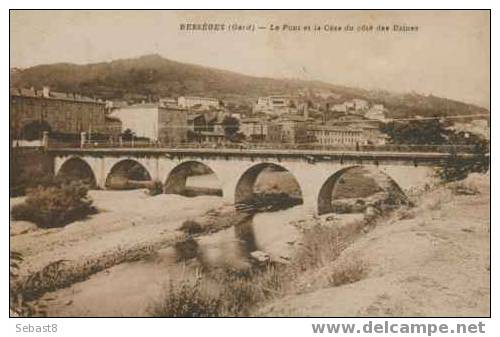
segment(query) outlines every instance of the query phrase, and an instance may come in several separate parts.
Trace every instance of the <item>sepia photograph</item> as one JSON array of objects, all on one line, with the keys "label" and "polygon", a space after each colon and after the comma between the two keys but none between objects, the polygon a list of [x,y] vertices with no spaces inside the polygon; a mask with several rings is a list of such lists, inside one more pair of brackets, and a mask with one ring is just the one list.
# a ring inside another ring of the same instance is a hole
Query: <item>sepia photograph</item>
[{"label": "sepia photograph", "polygon": [[[490,10],[34,10],[10,9],[9,21],[9,317],[66,317],[184,317],[209,318],[232,317],[334,317],[353,318],[436,317],[491,318],[490,154],[491,92]],[[325,326],[313,326],[313,333],[327,332]]]}]

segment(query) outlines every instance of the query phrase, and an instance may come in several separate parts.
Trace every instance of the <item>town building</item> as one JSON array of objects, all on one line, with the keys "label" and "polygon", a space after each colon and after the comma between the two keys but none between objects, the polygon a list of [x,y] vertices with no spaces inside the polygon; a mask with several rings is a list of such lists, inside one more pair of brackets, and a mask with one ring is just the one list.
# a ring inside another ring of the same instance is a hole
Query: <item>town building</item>
[{"label": "town building", "polygon": [[110,116],[106,116],[105,119],[106,130],[105,133],[109,135],[114,135],[112,136],[120,135],[122,132],[122,124],[121,120],[115,117]]},{"label": "town building", "polygon": [[368,109],[369,105],[369,104],[366,100],[360,99],[353,99],[352,101],[354,110],[357,111],[363,111]]},{"label": "town building", "polygon": [[211,108],[220,109],[221,105],[219,100],[215,98],[204,97],[192,96],[179,96],[177,101],[178,106],[182,108],[189,108],[187,109],[196,108],[201,110],[204,109],[209,109]]},{"label": "town building", "polygon": [[177,143],[184,142],[187,137],[188,123],[187,110],[176,106],[162,106],[158,103],[141,103],[131,105],[117,109],[112,112],[111,117],[119,118],[122,122],[122,130],[124,131],[128,129],[132,131],[136,137],[142,138],[146,138],[153,142],[170,143]]},{"label": "town building", "polygon": [[259,97],[257,103],[254,105],[253,110],[254,113],[264,113],[264,114],[277,116],[290,113],[292,112],[294,104],[293,100],[288,96],[269,96],[265,97]]},{"label": "town building", "polygon": [[108,127],[106,117],[106,106],[105,102],[80,95],[76,93],[67,93],[51,91],[49,87],[43,87],[43,90],[18,88],[10,88],[10,127],[13,139],[29,139],[27,140],[39,139],[43,131],[48,131],[54,134],[78,134],[85,132],[92,134],[104,134],[117,131],[116,121],[111,121],[114,125]]},{"label": "town building", "polygon": [[269,122],[267,129],[267,141],[273,143],[292,143],[290,144],[306,143],[308,140],[308,131],[307,129],[308,119],[303,116],[297,115],[286,115],[274,120],[274,121]]},{"label": "town building", "polygon": [[158,139],[161,144],[179,144],[187,141],[188,125],[188,113],[187,109],[175,106],[168,105],[159,107],[158,124]]},{"label": "town building", "polygon": [[321,145],[339,145],[348,146],[371,145],[381,145],[386,144],[387,136],[380,131],[377,125],[366,124],[353,126],[325,125],[323,124],[312,124],[308,126],[309,142]]},{"label": "town building", "polygon": [[159,132],[158,133],[159,125],[159,119],[160,109],[158,103],[140,103],[126,106],[117,109],[112,112],[110,116],[120,119],[122,122],[123,131],[127,130],[131,130],[136,137],[145,138],[155,141],[158,140]]},{"label": "town building", "polygon": [[321,145],[360,145],[365,144],[366,141],[362,129],[354,128],[350,128],[331,125],[325,125],[313,124],[308,126],[308,130],[309,138],[310,142],[315,143]]},{"label": "town building", "polygon": [[374,104],[364,113],[365,118],[375,120],[384,121],[386,120],[385,111],[384,105],[380,104]]},{"label": "town building", "polygon": [[268,131],[268,122],[263,118],[254,117],[250,118],[246,118],[240,120],[240,132],[244,134],[247,140],[254,141],[262,141],[266,140],[267,135]]},{"label": "town building", "polygon": [[187,119],[188,127],[188,141],[200,142],[207,143],[205,142],[220,143],[225,140],[225,134],[223,124],[223,120],[227,115],[221,112],[213,111],[207,111],[203,112],[190,112]]}]

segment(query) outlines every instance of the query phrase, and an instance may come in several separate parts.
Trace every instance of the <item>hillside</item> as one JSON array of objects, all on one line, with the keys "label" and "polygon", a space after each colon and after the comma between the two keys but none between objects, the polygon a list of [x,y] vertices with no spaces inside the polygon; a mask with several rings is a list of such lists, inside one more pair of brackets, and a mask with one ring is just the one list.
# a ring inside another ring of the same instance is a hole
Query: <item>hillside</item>
[{"label": "hillside", "polygon": [[109,62],[82,65],[63,63],[35,66],[30,68],[11,71],[11,87],[40,87],[48,85],[55,90],[69,92],[76,92],[89,96],[107,99],[125,99],[131,101],[147,99],[155,100],[161,97],[172,97],[189,94],[208,95],[240,103],[249,103],[259,95],[282,94],[295,94],[300,90],[319,103],[327,103],[324,99],[314,96],[318,91],[332,93],[332,97],[327,100],[335,103],[354,98],[366,99],[371,102],[384,104],[391,112],[392,117],[402,117],[418,115],[427,116],[444,115],[479,114],[488,113],[487,109],[473,105],[433,96],[425,96],[417,94],[396,94],[385,91],[372,91],[335,85],[317,81],[305,81],[293,79],[278,79],[254,77],[223,70],[173,61],[157,55],[148,55],[137,58],[116,60]]}]

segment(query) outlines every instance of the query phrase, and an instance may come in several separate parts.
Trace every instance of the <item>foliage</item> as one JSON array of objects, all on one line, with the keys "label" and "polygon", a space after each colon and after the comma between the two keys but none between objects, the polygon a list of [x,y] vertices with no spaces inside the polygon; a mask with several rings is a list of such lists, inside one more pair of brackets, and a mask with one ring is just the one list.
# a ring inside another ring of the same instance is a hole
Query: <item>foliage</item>
[{"label": "foliage", "polygon": [[318,225],[312,227],[305,230],[302,237],[302,243],[293,261],[294,266],[301,271],[305,271],[326,265],[326,264],[335,260],[345,247],[345,243],[340,232],[334,228]]},{"label": "foliage", "polygon": [[215,294],[210,293],[199,277],[193,281],[184,281],[179,284],[170,283],[168,291],[165,300],[158,303],[151,311],[152,317],[219,317],[221,313],[223,305],[222,300]]},{"label": "foliage", "polygon": [[34,121],[24,126],[21,132],[23,134],[19,135],[21,139],[25,139],[29,141],[42,139],[43,132],[46,131],[50,132],[51,128],[48,122],[44,121]]},{"label": "foliage", "polygon": [[[33,281],[33,278],[27,278],[20,284],[15,282],[19,279],[18,271],[23,258],[19,252],[11,251],[10,253],[9,276],[10,283],[9,287],[10,311],[13,316],[27,317],[40,316],[46,316],[47,302],[52,300],[50,297],[43,300],[35,300],[33,295],[28,289],[30,288],[25,285]],[[61,263],[58,261],[52,264],[49,264],[42,272],[52,269],[54,265]]]},{"label": "foliage", "polygon": [[185,220],[179,229],[187,234],[194,234],[201,233],[203,230],[202,226],[197,222],[193,220]]},{"label": "foliage", "polygon": [[150,312],[153,317],[199,317],[248,316],[251,309],[257,304],[281,294],[281,290],[286,279],[282,270],[273,266],[268,266],[262,270],[242,271],[227,267],[214,270],[204,276],[199,275],[193,280],[184,280],[178,283],[170,282],[168,289],[164,297],[158,302],[153,305]]},{"label": "foliage", "polygon": [[447,161],[445,165],[436,169],[436,173],[439,178],[444,182],[448,182],[460,180],[465,179],[471,172],[483,173],[487,172],[489,168],[489,158],[483,150],[485,149],[477,148],[472,158],[463,158],[459,157],[454,153],[451,154],[451,158]]},{"label": "foliage", "polygon": [[96,212],[95,208],[92,205],[92,200],[87,197],[88,188],[79,182],[73,182],[65,185],[45,187],[39,186],[29,191],[25,202],[13,207],[11,213],[14,220],[25,220],[34,222],[40,227],[46,228],[62,226],[76,220],[85,218],[87,216]]},{"label": "foliage", "polygon": [[415,144],[436,145],[447,144],[447,134],[448,132],[440,122],[439,120],[435,119],[429,120],[418,120],[406,122],[391,122],[381,127],[381,131],[389,135],[393,143],[398,144]]},{"label": "foliage", "polygon": [[367,271],[367,266],[363,261],[358,258],[354,258],[344,261],[340,261],[340,263],[334,265],[333,269],[328,277],[328,281],[329,285],[334,286],[339,286],[356,282],[362,279],[366,275]]},{"label": "foliage", "polygon": [[133,132],[130,128],[126,128],[121,135],[124,142],[125,141],[131,141],[135,136],[135,132]]},{"label": "foliage", "polygon": [[163,184],[160,182],[162,181],[154,180],[148,187],[148,192],[150,196],[155,196],[163,193]]},{"label": "foliage", "polygon": [[224,130],[224,132],[227,138],[230,138],[236,135],[240,127],[238,118],[228,116],[224,118],[222,122],[222,126]]}]

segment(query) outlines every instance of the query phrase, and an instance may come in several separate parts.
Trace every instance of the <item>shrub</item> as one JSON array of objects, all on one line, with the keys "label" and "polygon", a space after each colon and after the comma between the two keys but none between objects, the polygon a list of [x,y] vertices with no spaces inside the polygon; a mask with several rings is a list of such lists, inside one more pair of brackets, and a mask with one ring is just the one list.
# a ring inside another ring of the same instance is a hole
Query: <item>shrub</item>
[{"label": "shrub", "polygon": [[153,317],[220,317],[223,310],[223,301],[215,294],[210,293],[202,279],[198,278],[194,281],[189,281],[185,280],[178,284],[170,283],[166,296],[160,302],[153,306],[150,312]]},{"label": "shrub", "polygon": [[159,181],[155,180],[157,181],[153,181],[148,187],[148,191],[150,196],[155,196],[163,193],[163,184]]},{"label": "shrub", "polygon": [[261,302],[282,294],[283,283],[285,279],[283,270],[273,266],[269,266],[262,270],[248,270],[242,271],[226,267],[210,271],[203,277],[198,277],[194,280],[185,280],[178,283],[170,283],[166,295],[149,310],[153,317],[203,317],[248,316],[251,309]]},{"label": "shrub", "polygon": [[353,258],[346,261],[342,261],[334,266],[332,271],[328,278],[329,285],[334,286],[339,286],[356,282],[362,279],[366,275],[367,271],[366,265],[363,261],[358,258]]},{"label": "shrub", "polygon": [[23,261],[22,253],[11,251],[10,256],[9,274],[10,278],[9,290],[10,312],[12,316],[21,317],[32,317],[36,316],[43,317],[47,316],[47,303],[53,299],[51,298],[47,298],[39,300],[37,298],[40,294],[32,291],[30,285],[34,283],[39,283],[48,278],[50,278],[51,271],[57,268],[61,261],[57,261],[48,265],[41,271],[23,280],[21,283],[17,282],[20,279],[18,273],[20,265]]},{"label": "shrub", "polygon": [[327,226],[316,225],[304,231],[301,244],[293,261],[294,266],[303,271],[319,267],[324,265],[336,259],[345,247],[345,243],[341,235],[338,230]]},{"label": "shrub", "polygon": [[201,233],[203,230],[202,226],[197,222],[193,220],[185,220],[179,229],[187,234],[194,234]]},{"label": "shrub", "polygon": [[60,186],[44,187],[40,186],[34,189],[29,190],[26,200],[23,204],[20,204],[13,207],[11,213],[14,220],[25,220],[33,222],[42,228],[59,227],[67,224],[73,221],[85,218],[87,216],[96,212],[95,208],[92,205],[92,200],[87,197],[88,188],[84,185],[78,182],[74,182],[69,184],[63,184]]},{"label": "shrub", "polygon": [[443,167],[438,168],[436,171],[437,176],[444,182],[450,182],[465,179],[469,174],[474,172],[481,173],[487,172],[489,168],[489,158],[486,154],[486,149],[482,147],[478,146],[472,158],[465,159],[459,158],[456,154],[452,153],[450,158]]},{"label": "shrub", "polygon": [[199,248],[198,244],[196,240],[189,236],[183,240],[179,241],[174,244],[174,248],[176,253],[176,260],[179,261],[184,261],[197,257],[199,253]]}]

